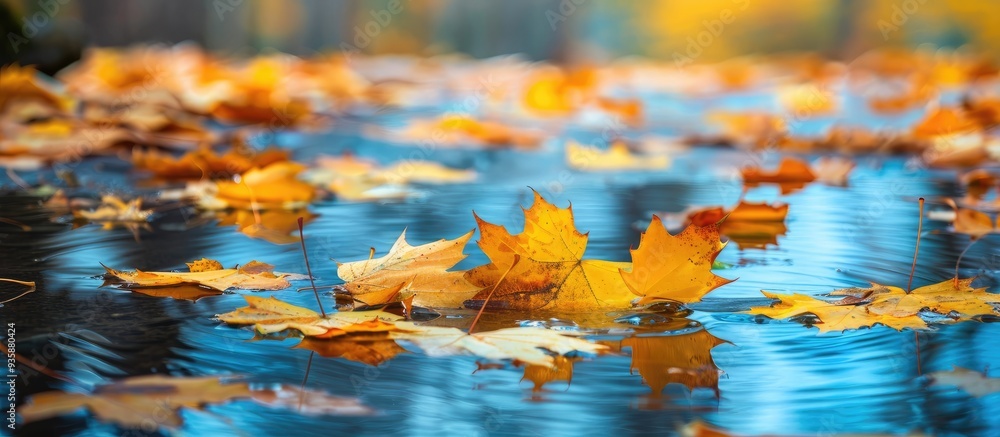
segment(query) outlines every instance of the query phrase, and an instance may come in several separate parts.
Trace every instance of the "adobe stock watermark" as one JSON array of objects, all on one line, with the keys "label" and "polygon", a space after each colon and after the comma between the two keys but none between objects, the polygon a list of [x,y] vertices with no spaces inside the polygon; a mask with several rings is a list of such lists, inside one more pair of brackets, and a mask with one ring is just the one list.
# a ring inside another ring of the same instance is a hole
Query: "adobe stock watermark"
[{"label": "adobe stock watermark", "polygon": [[19,33],[11,31],[7,33],[7,38],[15,54],[20,52],[20,46],[30,43],[30,39],[38,35],[39,32],[50,25],[54,18],[69,0],[39,0],[37,3],[39,10],[30,15],[22,18],[22,25]]},{"label": "adobe stock watermark", "polygon": [[[674,52],[672,56],[676,67],[681,67],[693,63],[695,59],[701,56],[706,48],[713,44],[717,39],[723,35],[727,26],[735,22],[737,15],[736,11],[730,8],[726,8],[721,10],[717,19],[711,20],[704,20],[702,23],[704,29],[693,37],[689,36],[687,39],[687,45],[685,48],[685,53]],[[749,6],[751,0],[731,0],[738,7],[739,11],[745,11]]]},{"label": "adobe stock watermark", "polygon": [[561,0],[555,10],[550,9],[545,12],[545,16],[549,24],[552,31],[556,31],[558,26],[563,22],[567,21],[569,16],[575,13],[579,7],[586,3],[589,0]]},{"label": "adobe stock watermark", "polygon": [[377,38],[385,28],[391,24],[394,16],[402,12],[404,8],[401,0],[389,0],[385,8],[380,10],[370,10],[369,14],[372,18],[362,25],[354,26],[352,43],[346,42],[342,42],[339,47],[348,59],[351,55],[358,54],[372,43],[373,39]]},{"label": "adobe stock watermark", "polygon": [[897,31],[908,22],[910,17],[918,12],[921,5],[925,4],[928,0],[905,0],[898,4],[893,4],[891,13],[889,20],[881,19],[876,23],[881,34],[884,40],[888,41],[891,34]]}]

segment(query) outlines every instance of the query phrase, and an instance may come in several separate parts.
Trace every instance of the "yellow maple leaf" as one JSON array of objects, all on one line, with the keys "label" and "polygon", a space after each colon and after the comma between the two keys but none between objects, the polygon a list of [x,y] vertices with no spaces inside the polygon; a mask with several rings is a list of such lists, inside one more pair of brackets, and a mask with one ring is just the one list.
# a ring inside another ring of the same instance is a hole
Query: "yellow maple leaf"
[{"label": "yellow maple leaf", "polygon": [[492,263],[467,270],[466,277],[472,284],[485,289],[468,301],[466,306],[481,307],[488,294],[495,288],[488,307],[501,309],[582,311],[596,308],[627,306],[634,297],[621,277],[620,269],[629,267],[628,263],[582,259],[587,243],[587,235],[580,233],[574,226],[571,208],[559,208],[547,202],[536,191],[533,206],[524,210],[525,218],[524,232],[514,236],[503,227],[489,223],[476,216],[481,235],[478,245]]},{"label": "yellow maple leaf", "polygon": [[471,269],[465,274],[468,281],[484,289],[465,304],[471,307],[481,307],[490,294],[489,307],[501,309],[580,311],[629,305],[636,295],[642,296],[641,303],[661,298],[692,303],[713,289],[730,281],[711,274],[712,261],[724,245],[720,242],[716,227],[690,227],[676,237],[669,236],[658,217],[654,217],[639,249],[633,252],[633,263],[583,259],[588,237],[575,229],[571,208],[559,208],[549,203],[536,192],[533,205],[524,211],[525,219],[524,232],[512,236],[504,227],[489,223],[476,216],[481,235],[478,245],[489,258],[492,263]]},{"label": "yellow maple leaf", "polygon": [[732,281],[713,274],[711,268],[716,257],[726,245],[720,241],[718,226],[714,224],[703,226],[689,226],[676,236],[669,235],[658,216],[654,216],[650,224],[641,237],[639,247],[631,251],[633,262],[631,269],[621,269],[621,275],[627,287],[635,294],[640,296],[639,305],[658,299],[667,299],[687,303],[699,301],[705,294]]},{"label": "yellow maple leaf", "polygon": [[386,303],[395,300],[401,293],[402,297],[414,296],[414,304],[435,307],[461,307],[462,303],[473,296],[480,288],[468,282],[464,276],[464,271],[447,271],[467,256],[462,252],[473,231],[452,240],[441,240],[414,247],[405,241],[405,229],[387,254],[378,258],[338,264],[337,275],[347,283],[343,286],[356,298],[370,305]]}]

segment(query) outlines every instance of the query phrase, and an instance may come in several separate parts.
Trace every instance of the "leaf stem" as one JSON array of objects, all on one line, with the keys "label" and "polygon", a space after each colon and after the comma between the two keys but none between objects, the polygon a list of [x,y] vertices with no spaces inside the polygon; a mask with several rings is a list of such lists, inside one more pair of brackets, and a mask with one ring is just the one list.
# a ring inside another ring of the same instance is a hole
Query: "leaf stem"
[{"label": "leaf stem", "polygon": [[316,288],[307,253],[304,236],[303,227],[304,218],[299,216],[297,221],[300,237],[300,242],[310,282],[321,313],[324,318],[327,316],[322,304],[317,288]]},{"label": "leaf stem", "polygon": [[912,283],[918,258],[920,239],[921,240],[923,212],[925,200],[922,196],[919,200],[919,208],[918,229],[916,243],[908,283],[906,290],[908,294],[912,289]]},{"label": "leaf stem", "polygon": [[512,264],[496,283],[484,300],[480,309],[469,328],[468,334],[472,334],[477,324],[487,305],[489,300],[499,286],[505,279],[506,277],[520,260],[520,254],[514,254],[514,258]]}]

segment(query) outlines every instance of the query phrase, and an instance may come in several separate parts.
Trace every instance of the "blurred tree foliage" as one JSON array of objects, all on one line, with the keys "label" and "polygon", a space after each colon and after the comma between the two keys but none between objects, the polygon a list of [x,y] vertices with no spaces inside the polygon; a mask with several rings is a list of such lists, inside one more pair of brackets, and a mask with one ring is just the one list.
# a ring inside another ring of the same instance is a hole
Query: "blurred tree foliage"
[{"label": "blurred tree foliage", "polygon": [[305,55],[338,48],[371,53],[429,54],[456,51],[479,57],[521,52],[532,59],[595,60],[634,55],[670,60],[681,55],[710,62],[741,55],[810,49],[832,57],[850,59],[874,47],[931,45],[946,47],[969,46],[995,56],[1000,48],[991,43],[1000,39],[1000,2],[993,0],[938,1],[928,0],[816,0],[798,3],[784,0],[500,0],[287,0],[279,2],[260,0],[87,0],[0,0],[0,25],[6,38],[0,51],[4,63],[17,60],[51,70],[75,59],[83,45],[119,46],[139,42],[176,42],[192,40],[223,54],[244,54],[272,49]]}]

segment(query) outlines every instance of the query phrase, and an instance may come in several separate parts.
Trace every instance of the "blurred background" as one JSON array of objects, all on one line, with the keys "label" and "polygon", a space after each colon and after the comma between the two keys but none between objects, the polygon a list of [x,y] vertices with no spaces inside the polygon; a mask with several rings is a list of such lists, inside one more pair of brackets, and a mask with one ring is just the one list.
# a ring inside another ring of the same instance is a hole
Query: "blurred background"
[{"label": "blurred background", "polygon": [[1000,2],[993,0],[938,1],[920,0],[817,0],[802,2],[779,0],[659,0],[611,1],[589,0],[307,0],[266,1],[260,0],[137,0],[125,2],[113,0],[0,0],[0,26],[5,40],[0,49],[4,63],[34,64],[49,74],[76,60],[85,46],[123,46],[141,42],[195,42],[221,55],[247,55],[273,49],[302,56],[336,49],[375,54],[433,54],[457,52],[480,58],[520,52],[530,59],[570,63],[636,56],[666,59],[695,55],[699,61],[711,62],[739,55],[810,50],[832,58],[849,60],[871,48],[890,46],[913,47],[925,44],[948,48],[968,47],[995,57],[1000,47],[988,43],[1000,39]]}]

